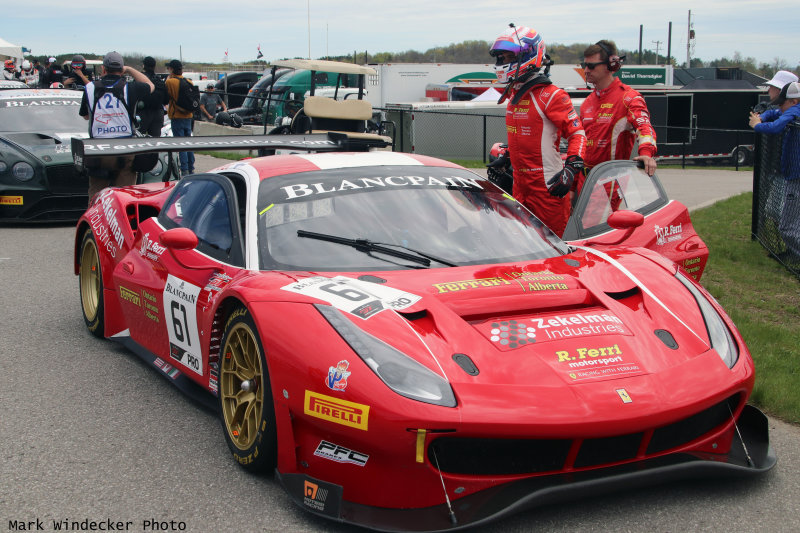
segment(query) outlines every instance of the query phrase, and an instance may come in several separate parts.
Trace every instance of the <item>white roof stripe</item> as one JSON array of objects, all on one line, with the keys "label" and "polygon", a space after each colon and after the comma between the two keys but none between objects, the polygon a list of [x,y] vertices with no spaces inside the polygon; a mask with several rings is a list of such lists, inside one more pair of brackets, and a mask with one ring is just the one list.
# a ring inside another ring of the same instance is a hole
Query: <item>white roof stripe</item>
[{"label": "white roof stripe", "polygon": [[305,154],[295,154],[299,157],[307,160],[322,170],[340,168],[370,166],[401,165],[423,165],[419,160],[402,153],[383,151],[378,152],[350,153],[327,153]]}]

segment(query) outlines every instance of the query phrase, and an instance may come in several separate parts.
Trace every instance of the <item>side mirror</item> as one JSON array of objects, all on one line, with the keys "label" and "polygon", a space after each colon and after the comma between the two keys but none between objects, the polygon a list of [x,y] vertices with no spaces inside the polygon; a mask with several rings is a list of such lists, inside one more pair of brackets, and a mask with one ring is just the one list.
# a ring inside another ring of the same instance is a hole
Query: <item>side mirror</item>
[{"label": "side mirror", "polygon": [[190,250],[195,248],[198,244],[198,239],[194,232],[187,228],[174,228],[163,233],[160,239],[162,244],[172,251],[179,250]]},{"label": "side mirror", "polygon": [[609,215],[607,220],[607,224],[614,229],[621,230],[625,230],[621,237],[615,241],[590,241],[584,244],[587,246],[598,245],[617,245],[628,239],[638,227],[643,225],[644,221],[644,215],[635,211],[623,210],[618,210]]},{"label": "side mirror", "polygon": [[634,229],[644,224],[644,215],[635,211],[623,210],[618,210],[609,215],[607,221],[608,225],[615,229]]}]

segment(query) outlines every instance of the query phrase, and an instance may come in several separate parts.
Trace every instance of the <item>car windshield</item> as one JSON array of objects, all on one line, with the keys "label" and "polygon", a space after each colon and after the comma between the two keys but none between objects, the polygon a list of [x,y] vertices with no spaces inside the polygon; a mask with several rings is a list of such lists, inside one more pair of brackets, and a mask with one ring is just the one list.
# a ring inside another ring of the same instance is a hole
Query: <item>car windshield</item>
[{"label": "car windshield", "polygon": [[[258,200],[258,238],[260,268],[264,270],[356,271],[425,268],[534,260],[566,254],[567,246],[524,207],[490,182],[466,170],[454,168],[410,166],[379,166],[306,172],[262,180]],[[384,253],[386,246],[402,253]]]},{"label": "car windshield", "polygon": [[0,100],[0,131],[7,132],[58,132],[72,133],[86,131],[88,127],[87,122],[78,114],[82,93],[75,91],[65,91],[60,94],[48,94],[27,92],[13,95],[3,94]]}]

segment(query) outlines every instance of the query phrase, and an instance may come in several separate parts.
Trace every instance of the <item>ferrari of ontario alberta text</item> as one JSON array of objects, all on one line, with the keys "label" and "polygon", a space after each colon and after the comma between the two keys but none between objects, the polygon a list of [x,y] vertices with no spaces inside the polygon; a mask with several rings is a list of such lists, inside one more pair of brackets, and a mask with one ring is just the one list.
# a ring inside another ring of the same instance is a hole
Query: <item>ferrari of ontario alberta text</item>
[{"label": "ferrari of ontario alberta text", "polygon": [[[121,342],[189,394],[217,409],[230,453],[244,469],[274,474],[297,505],[331,519],[386,531],[443,531],[475,526],[519,510],[591,492],[699,476],[746,476],[766,472],[776,463],[764,414],[747,403],[754,381],[754,364],[740,333],[712,296],[696,281],[708,251],[693,230],[684,206],[666,199],[659,184],[630,162],[614,162],[594,168],[576,205],[570,241],[561,240],[512,197],[485,178],[455,164],[425,156],[382,151],[338,151],[344,144],[323,135],[288,135],[236,140],[244,146],[263,142],[295,153],[242,160],[174,182],[104,189],[77,224],[74,259],[85,323],[93,335]],[[85,140],[81,152],[135,153],[170,149],[164,139],[150,146]],[[182,149],[214,148],[221,139],[180,139]]]}]

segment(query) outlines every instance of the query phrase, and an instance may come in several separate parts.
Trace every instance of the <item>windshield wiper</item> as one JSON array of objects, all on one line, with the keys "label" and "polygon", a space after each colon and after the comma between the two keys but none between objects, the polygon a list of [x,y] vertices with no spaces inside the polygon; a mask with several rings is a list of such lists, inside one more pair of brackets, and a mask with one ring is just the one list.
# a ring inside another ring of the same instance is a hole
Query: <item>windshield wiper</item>
[{"label": "windshield wiper", "polygon": [[[372,252],[377,252],[396,257],[421,264],[426,267],[430,266],[432,260],[445,265],[453,267],[457,265],[429,254],[415,250],[399,245],[374,242],[367,239],[351,239],[325,234],[307,231],[302,229],[297,231],[298,237],[303,237],[316,239],[350,246],[362,252],[369,254]],[[407,253],[391,247],[399,247],[414,253]]]}]

